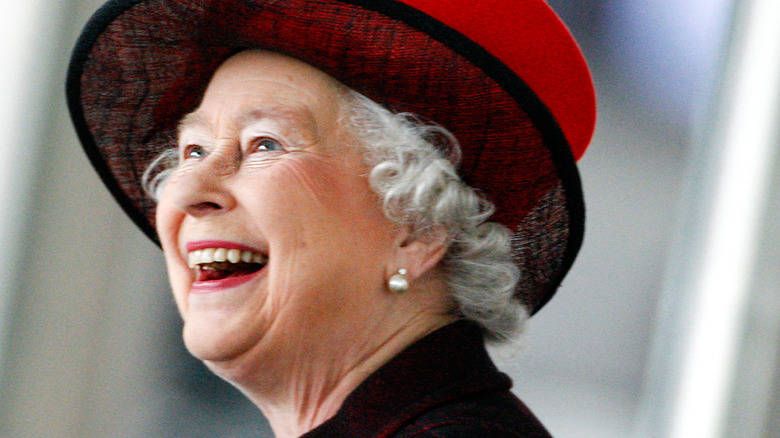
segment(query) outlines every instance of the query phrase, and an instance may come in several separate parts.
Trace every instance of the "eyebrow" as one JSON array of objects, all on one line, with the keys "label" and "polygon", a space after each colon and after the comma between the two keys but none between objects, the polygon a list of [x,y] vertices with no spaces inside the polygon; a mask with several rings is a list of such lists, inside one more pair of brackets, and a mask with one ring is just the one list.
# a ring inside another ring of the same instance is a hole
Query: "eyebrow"
[{"label": "eyebrow", "polygon": [[[308,109],[304,108],[280,106],[270,106],[263,108],[258,108],[254,107],[241,112],[236,118],[236,130],[240,132],[253,122],[265,119],[272,119],[284,121],[287,128],[293,128],[294,133],[300,135],[302,131],[308,131],[318,137],[318,126],[314,117]],[[208,127],[210,123],[207,117],[202,113],[197,110],[184,116],[179,123],[178,128],[180,134],[184,129],[193,128]]]},{"label": "eyebrow", "polygon": [[191,113],[186,114],[179,122],[177,127],[179,134],[186,128],[197,127],[204,127],[208,125],[208,122],[205,116],[200,113],[196,111]]}]

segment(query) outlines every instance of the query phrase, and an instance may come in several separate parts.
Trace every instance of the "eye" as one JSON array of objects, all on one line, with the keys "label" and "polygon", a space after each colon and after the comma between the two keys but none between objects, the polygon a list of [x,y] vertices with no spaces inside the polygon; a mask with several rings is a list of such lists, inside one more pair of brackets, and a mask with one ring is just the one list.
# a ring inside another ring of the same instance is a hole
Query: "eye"
[{"label": "eye", "polygon": [[195,158],[204,158],[207,154],[206,150],[202,146],[193,144],[194,145],[189,145],[185,147],[183,151],[183,155],[184,159]]},{"label": "eye", "polygon": [[277,141],[271,138],[266,137],[256,138],[253,142],[251,150],[254,151],[264,152],[265,151],[283,151],[284,149],[282,145]]}]

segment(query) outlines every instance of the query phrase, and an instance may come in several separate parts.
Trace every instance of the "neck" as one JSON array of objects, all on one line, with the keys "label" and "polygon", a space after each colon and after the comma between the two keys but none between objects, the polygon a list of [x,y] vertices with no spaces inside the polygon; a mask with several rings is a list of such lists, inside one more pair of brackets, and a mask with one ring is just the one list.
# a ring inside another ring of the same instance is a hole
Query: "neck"
[{"label": "neck", "polygon": [[386,321],[381,321],[357,333],[353,330],[345,329],[341,338],[325,343],[315,341],[320,338],[315,335],[302,340],[282,343],[283,347],[272,353],[258,345],[254,350],[229,361],[219,362],[205,362],[213,371],[235,385],[264,412],[277,438],[297,437],[313,429],[335,415],[348,395],[352,392],[371,374],[403,350],[421,338],[450,322],[450,317],[424,312],[407,319],[404,324],[392,326]]}]

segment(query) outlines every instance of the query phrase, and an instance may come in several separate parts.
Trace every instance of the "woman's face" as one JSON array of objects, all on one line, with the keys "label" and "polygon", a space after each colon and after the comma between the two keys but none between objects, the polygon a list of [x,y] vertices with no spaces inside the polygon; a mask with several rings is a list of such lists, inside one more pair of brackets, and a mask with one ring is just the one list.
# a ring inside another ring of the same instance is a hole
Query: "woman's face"
[{"label": "woman's face", "polygon": [[339,126],[341,93],[333,79],[308,65],[280,55],[263,52],[245,52],[228,60],[215,74],[198,109],[182,120],[179,139],[180,165],[169,178],[158,205],[157,224],[176,301],[185,323],[184,336],[186,345],[195,356],[208,361],[227,361],[250,351],[260,354],[284,354],[284,350],[329,349],[380,323],[390,303],[384,284],[393,250],[400,238],[399,230],[387,220],[367,182],[367,168],[353,147],[348,131]]}]

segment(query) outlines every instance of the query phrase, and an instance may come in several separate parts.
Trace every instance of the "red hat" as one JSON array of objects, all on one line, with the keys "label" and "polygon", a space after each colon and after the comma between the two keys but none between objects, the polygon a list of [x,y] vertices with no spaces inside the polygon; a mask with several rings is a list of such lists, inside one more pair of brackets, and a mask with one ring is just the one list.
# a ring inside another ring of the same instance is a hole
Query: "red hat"
[{"label": "red hat", "polygon": [[523,274],[516,293],[533,314],[551,298],[574,259],[583,239],[584,211],[579,177],[575,164],[590,142],[595,122],[595,97],[590,75],[576,43],[555,13],[540,0],[110,0],[91,18],[75,48],[67,79],[68,102],[78,135],[95,168],[124,210],[147,235],[157,242],[154,226],[154,202],[146,197],[140,182],[146,166],[163,150],[176,145],[176,126],[183,115],[195,109],[213,72],[228,57],[243,49],[260,48],[284,53],[312,65],[394,111],[409,111],[446,127],[459,139],[463,154],[460,174],[467,183],[477,188],[498,207],[492,220],[505,224],[512,231],[515,256]]}]

